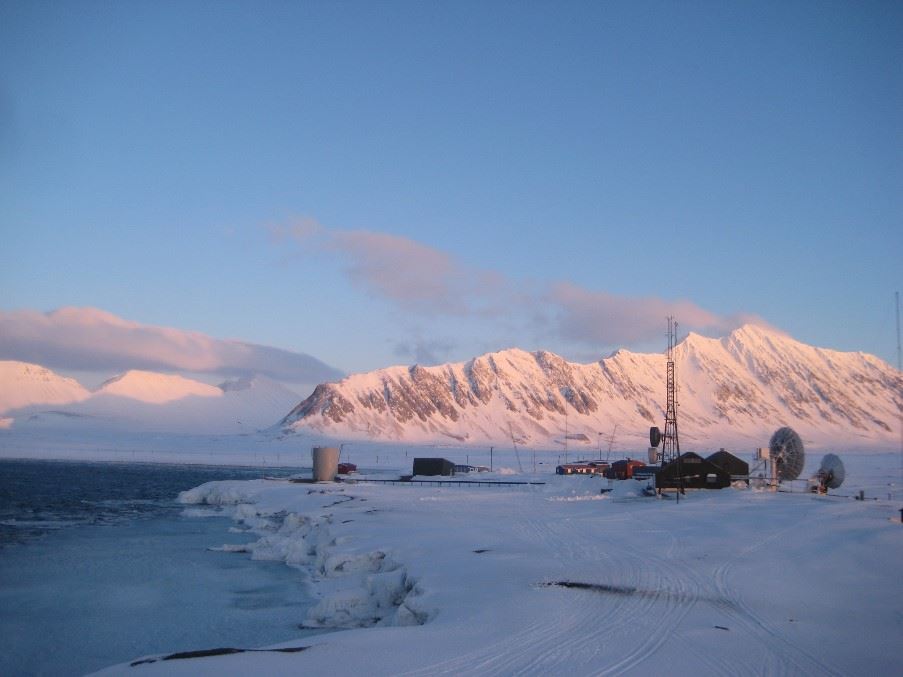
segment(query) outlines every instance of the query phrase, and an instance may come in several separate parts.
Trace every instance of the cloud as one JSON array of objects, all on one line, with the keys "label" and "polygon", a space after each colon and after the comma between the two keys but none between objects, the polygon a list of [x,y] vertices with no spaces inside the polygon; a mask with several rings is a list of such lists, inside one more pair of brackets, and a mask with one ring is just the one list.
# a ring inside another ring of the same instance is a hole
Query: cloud
[{"label": "cloud", "polygon": [[450,315],[459,316],[491,312],[488,302],[500,293],[505,281],[499,274],[466,266],[449,254],[406,237],[366,230],[345,230],[324,227],[312,218],[304,217],[285,226],[271,225],[267,229],[273,242],[278,244],[288,239],[293,240],[304,248],[333,254],[346,264],[345,271],[351,282],[371,295],[386,300],[404,310],[426,315]]},{"label": "cloud", "polygon": [[718,316],[687,300],[670,301],[658,298],[645,298],[618,296],[603,292],[593,292],[567,282],[558,282],[551,286],[547,296],[553,314],[557,332],[563,337],[574,341],[607,345],[622,345],[644,341],[663,335],[664,319],[671,314],[677,318],[682,328],[706,332],[728,331],[736,327],[737,320]]},{"label": "cloud", "polygon": [[[662,338],[665,317],[672,315],[678,319],[682,331],[693,330],[703,333],[725,333],[747,322],[763,322],[752,316],[722,316],[707,310],[688,300],[669,300],[653,297],[628,297],[583,288],[566,281],[549,281],[534,283],[508,278],[498,272],[468,267],[447,253],[404,237],[365,230],[345,230],[328,228],[308,217],[286,226],[269,228],[273,239],[278,242],[289,238],[307,247],[332,253],[347,263],[346,273],[352,282],[372,295],[386,300],[412,315],[479,319],[487,327],[504,325],[506,332],[531,331],[546,339],[559,340],[595,347],[627,345]],[[420,339],[397,345],[396,355],[413,357],[425,363],[434,361],[438,351]]]},{"label": "cloud", "polygon": [[282,381],[298,383],[315,383],[340,378],[342,373],[309,355],[245,342],[216,339],[198,332],[139,324],[98,309],[67,307],[46,313],[30,310],[0,312],[0,358],[37,363],[49,367],[91,371],[116,371],[136,368],[154,370],[177,370],[234,375],[263,374]]},{"label": "cloud", "polygon": [[375,294],[388,299],[405,308],[428,313],[435,312],[458,314],[466,313],[466,275],[463,269],[447,254],[409,239],[383,233],[357,230],[353,231],[332,231],[330,246],[346,257],[349,262],[347,272],[352,281]]},{"label": "cloud", "polygon": [[406,359],[412,359],[416,363],[425,366],[437,365],[447,361],[449,355],[455,346],[449,342],[431,339],[416,338],[412,340],[397,343],[394,351],[397,356]]}]

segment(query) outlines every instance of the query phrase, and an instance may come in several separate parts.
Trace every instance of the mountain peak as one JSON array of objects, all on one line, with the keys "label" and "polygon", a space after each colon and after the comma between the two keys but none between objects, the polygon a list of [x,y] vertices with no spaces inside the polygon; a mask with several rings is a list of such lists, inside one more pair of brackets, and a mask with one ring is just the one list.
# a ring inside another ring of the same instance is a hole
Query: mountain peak
[{"label": "mountain peak", "polygon": [[36,404],[64,404],[84,400],[90,396],[90,392],[72,378],[62,376],[40,365],[17,361],[0,361],[0,413]]},{"label": "mountain peak", "polygon": [[128,398],[148,403],[161,404],[191,396],[208,397],[219,397],[223,395],[223,390],[217,387],[177,375],[137,370],[130,370],[103,383],[95,393],[99,395],[109,395]]}]

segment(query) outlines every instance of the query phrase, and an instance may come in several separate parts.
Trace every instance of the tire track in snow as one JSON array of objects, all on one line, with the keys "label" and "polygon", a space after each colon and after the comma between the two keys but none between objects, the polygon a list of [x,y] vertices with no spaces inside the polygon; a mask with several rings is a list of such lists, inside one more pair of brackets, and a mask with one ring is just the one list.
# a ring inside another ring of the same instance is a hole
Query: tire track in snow
[{"label": "tire track in snow", "polygon": [[[575,559],[605,559],[607,567],[598,567],[606,572],[606,578],[617,577],[620,585],[650,590],[653,594],[629,595],[607,595],[603,598],[591,591],[567,591],[572,604],[578,604],[581,612],[578,628],[589,624],[595,629],[580,641],[584,654],[576,665],[573,645],[567,632],[555,633],[534,655],[533,664],[527,669],[534,672],[541,664],[555,666],[555,660],[566,657],[572,666],[572,671],[579,673],[581,668],[588,674],[609,674],[626,670],[641,663],[655,653],[669,639],[669,627],[689,612],[698,587],[675,575],[670,562],[638,551],[605,535],[601,530],[588,537],[582,522],[574,521],[580,530],[564,529],[561,522],[552,527],[547,520],[531,520],[530,529],[534,535],[542,534],[544,539],[552,544],[557,558],[568,562],[567,570]],[[624,619],[655,619],[650,631],[640,634],[641,641],[625,654],[624,647],[638,636],[625,630]],[[618,659],[605,666],[604,661],[611,656],[611,646],[618,646]],[[618,642],[605,642],[616,637]]]},{"label": "tire track in snow", "polygon": [[616,660],[601,667],[597,674],[601,675],[620,674],[635,668],[658,652],[672,636],[672,630],[695,606],[700,587],[692,570],[681,566],[678,575],[675,560],[655,556],[647,552],[638,553],[635,548],[630,548],[632,557],[644,566],[652,579],[643,582],[643,589],[653,591],[653,594],[643,595],[645,602],[636,609],[636,618],[652,620],[640,642],[622,653]]},{"label": "tire track in snow", "polygon": [[[481,647],[449,660],[436,663],[422,669],[404,674],[414,675],[453,674],[548,674],[566,660],[572,663],[575,659],[573,637],[580,636],[580,666],[575,666],[574,672],[590,674],[597,671],[596,657],[602,650],[601,641],[617,624],[616,619],[621,618],[624,608],[636,603],[627,598],[613,600],[612,604],[600,605],[598,596],[589,594],[574,595],[569,591],[560,590],[565,608],[559,615],[535,621],[506,637],[503,647],[493,644]],[[562,521],[551,524],[548,518],[541,519],[521,513],[512,526],[512,533],[525,542],[541,541],[549,547],[555,561],[562,564],[564,574],[575,561],[602,562],[604,567],[614,564],[609,553],[573,523]],[[539,582],[532,590],[539,595],[555,594]]]},{"label": "tire track in snow", "polygon": [[[842,674],[803,648],[789,641],[775,625],[768,622],[756,613],[748,602],[729,585],[730,576],[737,564],[750,554],[766,546],[798,528],[798,524],[794,523],[784,528],[775,530],[739,551],[732,557],[728,558],[714,569],[712,576],[716,592],[726,602],[718,608],[738,622],[754,637],[760,642],[767,653],[768,666],[761,666],[766,674],[806,674],[833,675],[838,677]],[[800,518],[804,519],[813,512],[814,508],[810,507]],[[783,648],[781,652],[776,651],[775,646]]]}]

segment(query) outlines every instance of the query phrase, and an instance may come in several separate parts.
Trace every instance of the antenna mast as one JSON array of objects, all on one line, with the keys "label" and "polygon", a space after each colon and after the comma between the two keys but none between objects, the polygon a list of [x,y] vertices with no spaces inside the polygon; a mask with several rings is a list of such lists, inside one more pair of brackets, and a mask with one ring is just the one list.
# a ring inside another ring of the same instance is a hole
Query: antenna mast
[{"label": "antenna mast", "polygon": [[667,393],[666,400],[667,404],[666,411],[665,427],[663,435],[662,460],[663,465],[677,459],[680,454],[676,413],[677,404],[675,367],[673,357],[673,350],[676,343],[677,329],[678,325],[673,316],[667,318],[668,323],[667,374]]},{"label": "antenna mast", "polygon": [[[897,367],[898,371],[903,370],[903,351],[901,351],[900,299],[900,294],[898,290],[895,294],[896,320],[897,348]],[[903,409],[900,409],[898,418],[900,427],[900,443],[901,465],[900,471],[901,477],[901,483],[903,483]],[[901,520],[903,520],[903,511],[901,511]]]}]

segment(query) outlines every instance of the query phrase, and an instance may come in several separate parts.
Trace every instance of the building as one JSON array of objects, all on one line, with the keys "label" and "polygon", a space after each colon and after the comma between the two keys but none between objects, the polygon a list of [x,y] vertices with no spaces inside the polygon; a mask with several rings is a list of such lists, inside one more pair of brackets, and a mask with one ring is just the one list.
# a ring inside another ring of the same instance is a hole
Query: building
[{"label": "building", "polygon": [[656,489],[663,489],[669,488],[674,489],[688,488],[703,489],[718,489],[730,486],[731,482],[731,477],[728,471],[692,452],[685,452],[669,463],[665,464],[656,475]]},{"label": "building", "polygon": [[633,478],[634,471],[639,468],[643,468],[647,465],[641,461],[634,460],[628,459],[616,461],[607,469],[605,476],[610,479],[624,480]]},{"label": "building", "polygon": [[562,475],[577,474],[595,474],[604,475],[609,467],[608,463],[600,461],[579,461],[574,463],[558,465],[556,468],[556,474]]},{"label": "building", "polygon": [[450,476],[455,474],[455,464],[448,460],[443,458],[415,458],[413,462],[413,476]]},{"label": "building", "polygon": [[712,454],[706,458],[707,461],[723,469],[730,475],[732,480],[743,480],[748,482],[749,470],[749,466],[746,462],[722,448],[721,450]]}]

